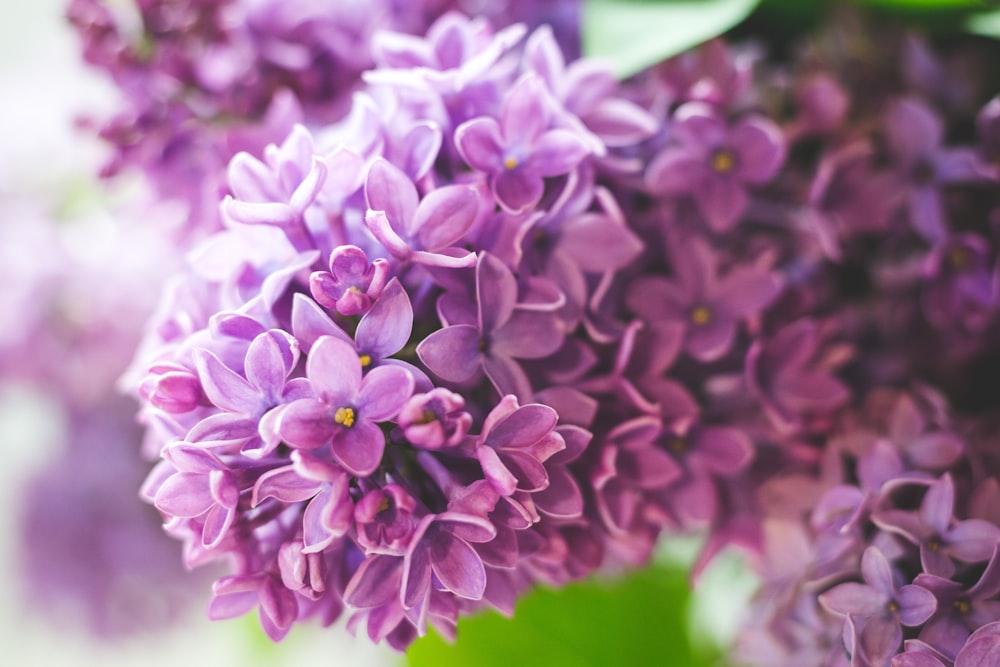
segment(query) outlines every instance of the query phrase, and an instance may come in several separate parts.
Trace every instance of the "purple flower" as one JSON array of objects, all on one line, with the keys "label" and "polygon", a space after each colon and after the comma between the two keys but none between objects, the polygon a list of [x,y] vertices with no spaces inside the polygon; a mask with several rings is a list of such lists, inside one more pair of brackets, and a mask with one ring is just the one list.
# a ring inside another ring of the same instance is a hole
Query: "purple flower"
[{"label": "purple flower", "polygon": [[464,123],[455,131],[455,143],[462,157],[472,168],[489,176],[492,190],[497,201],[504,209],[514,213],[521,213],[536,206],[544,193],[544,178],[566,174],[575,168],[590,152],[586,143],[576,132],[560,128],[550,129],[555,103],[537,75],[525,74],[506,95],[498,121],[489,117],[479,117]]},{"label": "purple flower", "polygon": [[365,192],[369,209],[365,217],[368,228],[389,252],[393,256],[401,260],[457,268],[470,266],[476,262],[474,254],[452,246],[466,234],[478,216],[480,204],[476,190],[470,186],[454,185],[444,186],[431,191],[421,201],[415,186],[403,172],[384,159],[379,158],[371,166],[365,184]]},{"label": "purple flower", "polygon": [[669,251],[675,280],[654,276],[642,276],[631,282],[626,293],[626,302],[631,310],[651,322],[678,322],[685,326],[684,349],[697,360],[704,362],[720,358],[728,352],[735,337],[737,322],[761,312],[779,293],[783,285],[778,275],[752,266],[735,266],[722,277],[717,276],[718,259],[707,243],[698,237],[672,236]]},{"label": "purple flower", "polygon": [[252,488],[251,506],[255,507],[271,497],[285,504],[295,504],[308,500],[302,516],[303,540],[303,554],[319,553],[350,528],[354,507],[349,494],[350,475],[339,467],[301,450],[292,452],[292,465],[272,469],[260,476]]},{"label": "purple flower", "polygon": [[377,424],[394,417],[413,392],[414,382],[413,376],[402,368],[387,366],[376,367],[362,378],[363,365],[354,347],[340,339],[324,335],[312,346],[307,361],[306,371],[317,398],[299,399],[288,404],[278,418],[277,429],[284,441],[296,448],[312,450],[331,444],[334,459],[351,474],[362,476],[372,473],[380,463],[385,445],[385,436]]},{"label": "purple flower", "polygon": [[378,300],[386,281],[389,267],[385,259],[377,258],[370,263],[363,250],[354,246],[339,246],[331,253],[328,272],[318,271],[310,275],[310,291],[314,299],[326,308],[334,309],[342,315],[348,316],[362,314],[368,310],[373,302]]},{"label": "purple flower", "polygon": [[234,520],[240,495],[240,489],[236,475],[220,458],[206,450],[196,446],[181,443],[165,448],[163,455],[166,463],[172,466],[175,472],[167,477],[155,490],[153,500],[156,507],[171,517],[198,518],[202,521],[201,542],[205,549],[217,547],[222,541]]},{"label": "purple flower", "polygon": [[865,584],[847,583],[841,584],[820,595],[820,602],[828,609],[838,614],[849,615],[858,623],[855,649],[872,664],[882,664],[897,651],[902,641],[901,625],[918,626],[925,622],[936,610],[937,600],[929,590],[913,584],[897,587],[892,567],[880,550],[870,546],[862,555],[861,572]]},{"label": "purple flower", "polygon": [[414,515],[417,505],[417,501],[399,485],[391,483],[380,488],[369,491],[360,499],[354,509],[354,518],[358,527],[358,542],[371,553],[402,555],[405,550],[416,527]]},{"label": "purple flower", "polygon": [[748,202],[746,187],[765,184],[775,176],[784,162],[786,147],[780,129],[769,120],[758,116],[744,118],[730,127],[707,104],[691,102],[679,107],[674,115],[673,135],[677,143],[662,150],[650,163],[646,173],[646,184],[653,193],[677,196],[693,196],[699,211],[711,229],[719,233],[731,229],[745,212]]},{"label": "purple flower", "polygon": [[484,253],[479,258],[476,270],[476,323],[453,324],[431,334],[416,347],[421,361],[433,372],[449,382],[468,382],[484,371],[501,395],[511,393],[524,400],[531,395],[531,384],[515,359],[538,359],[550,355],[561,346],[564,335],[561,324],[551,312],[517,307],[517,283],[509,268],[494,256]]},{"label": "purple flower", "polygon": [[[921,563],[926,573],[949,577],[956,571],[953,559],[966,563],[976,563],[988,561],[996,544],[1000,543],[1000,528],[984,520],[972,519],[955,522],[953,514],[955,495],[954,483],[950,474],[946,474],[929,485],[917,513],[893,509],[881,510],[873,514],[872,519],[880,528],[897,534],[919,546]],[[907,480],[900,480],[900,484],[906,484]]]},{"label": "purple flower", "polygon": [[924,268],[925,282],[922,304],[928,320],[937,326],[946,329],[958,328],[965,331],[981,330],[988,325],[997,305],[997,297],[989,243],[978,235],[966,233],[947,236],[939,241],[928,256]]},{"label": "purple flower", "polygon": [[914,99],[904,98],[896,101],[887,108],[884,126],[888,149],[907,188],[907,201],[911,222],[915,230],[928,240],[934,242],[941,240],[946,235],[946,224],[940,190],[948,184],[980,179],[975,153],[971,149],[943,148],[944,128],[940,119],[923,103]]},{"label": "purple flower", "polygon": [[279,641],[285,637],[298,616],[298,606],[294,593],[284,586],[280,578],[274,575],[231,575],[217,580],[213,586],[213,595],[209,605],[208,616],[214,620],[234,618],[243,615],[258,606],[261,625],[268,636],[274,641]]},{"label": "purple flower", "polygon": [[917,576],[916,583],[930,590],[937,597],[937,611],[920,633],[920,640],[949,657],[956,655],[967,641],[971,642],[970,633],[975,629],[985,627],[1000,616],[1000,602],[995,598],[1000,591],[1000,549],[994,548],[988,564],[976,582],[967,588],[956,582],[933,574],[923,573]]},{"label": "purple flower", "polygon": [[410,444],[426,449],[437,449],[456,446],[461,443],[472,424],[472,416],[464,410],[466,402],[462,396],[443,388],[437,387],[429,392],[415,395],[409,399],[400,411],[396,419]]},{"label": "purple flower", "polygon": [[811,320],[799,320],[781,329],[770,339],[757,339],[747,353],[745,372],[747,384],[751,391],[761,402],[767,414],[777,428],[784,430],[793,429],[806,415],[827,414],[845,403],[850,397],[849,389],[816,359],[821,343],[819,327]]},{"label": "purple flower", "polygon": [[549,479],[543,463],[553,455],[565,449],[566,445],[561,436],[554,431],[559,416],[552,408],[539,404],[519,406],[516,397],[507,394],[486,417],[482,431],[476,443],[475,454],[481,465],[486,478],[501,495],[510,497],[516,490],[531,493],[543,490],[549,486]]},{"label": "purple flower", "polygon": [[1000,178],[1000,96],[996,96],[984,106],[977,116],[976,120],[977,138],[977,147],[979,154],[987,169],[992,169],[992,178]]}]

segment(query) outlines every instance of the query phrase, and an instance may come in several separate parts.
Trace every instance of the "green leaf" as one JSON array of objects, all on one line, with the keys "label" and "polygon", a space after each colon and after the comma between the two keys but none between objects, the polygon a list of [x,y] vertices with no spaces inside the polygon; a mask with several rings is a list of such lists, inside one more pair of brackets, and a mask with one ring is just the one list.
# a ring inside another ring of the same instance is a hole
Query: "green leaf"
[{"label": "green leaf", "polygon": [[987,6],[987,0],[866,0],[867,4],[904,9],[921,10],[953,10],[958,9],[962,10],[977,9],[981,9]]},{"label": "green leaf", "polygon": [[550,665],[562,667],[603,667],[607,665],[670,665],[674,667],[691,667],[696,664],[687,633],[687,610],[690,594],[684,568],[657,565],[616,580],[593,580],[570,585],[558,591],[544,589],[536,590],[521,600],[512,620],[493,612],[486,612],[460,621],[458,642],[451,646],[434,633],[422,638],[411,647],[407,656],[410,667],[450,667],[454,666],[507,667],[514,665]]},{"label": "green leaf", "polygon": [[617,76],[624,78],[725,32],[745,19],[761,0],[586,0],[583,9],[583,51],[586,56],[602,58],[610,62]]},{"label": "green leaf", "polygon": [[975,15],[970,18],[967,25],[969,31],[975,34],[1000,39],[1000,10],[988,13]]}]

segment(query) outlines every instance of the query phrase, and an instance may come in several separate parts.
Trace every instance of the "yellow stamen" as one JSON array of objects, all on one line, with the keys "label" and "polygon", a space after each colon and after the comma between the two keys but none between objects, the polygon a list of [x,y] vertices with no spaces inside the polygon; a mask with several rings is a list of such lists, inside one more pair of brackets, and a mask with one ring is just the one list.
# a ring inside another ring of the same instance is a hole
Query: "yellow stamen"
[{"label": "yellow stamen", "polygon": [[368,367],[371,363],[372,360],[370,355],[366,354],[359,355],[359,360],[363,368]]},{"label": "yellow stamen", "polygon": [[712,169],[719,173],[729,173],[735,168],[735,157],[729,150],[719,150],[713,154],[711,161]]},{"label": "yellow stamen", "polygon": [[669,447],[671,451],[678,455],[683,454],[687,450],[688,446],[686,439],[680,436],[676,436],[670,441]]},{"label": "yellow stamen", "polygon": [[390,508],[391,504],[389,497],[385,496],[381,501],[377,509],[377,513],[383,512]]},{"label": "yellow stamen", "polygon": [[355,422],[356,416],[353,408],[347,407],[343,407],[337,409],[334,415],[334,421],[339,424],[349,428],[353,426]]},{"label": "yellow stamen", "polygon": [[503,162],[504,167],[508,170],[513,170],[519,165],[518,161],[515,157],[511,156],[505,158]]},{"label": "yellow stamen", "polygon": [[712,311],[706,306],[700,305],[702,306],[697,306],[690,311],[690,318],[693,323],[702,326],[708,324],[712,319]]},{"label": "yellow stamen", "polygon": [[968,601],[959,599],[954,601],[953,605],[957,612],[963,615],[968,614],[971,610],[971,606]]},{"label": "yellow stamen", "polygon": [[430,423],[436,421],[437,415],[433,411],[428,409],[423,411],[420,418],[413,423],[417,424],[422,425]]}]

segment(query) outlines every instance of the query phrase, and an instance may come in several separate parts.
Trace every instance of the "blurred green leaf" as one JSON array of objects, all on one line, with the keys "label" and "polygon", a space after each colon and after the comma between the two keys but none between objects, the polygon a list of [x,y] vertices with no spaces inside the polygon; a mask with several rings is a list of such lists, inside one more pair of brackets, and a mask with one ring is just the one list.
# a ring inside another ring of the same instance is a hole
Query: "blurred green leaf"
[{"label": "blurred green leaf", "polygon": [[595,580],[573,584],[557,591],[542,589],[533,592],[519,602],[514,618],[508,619],[494,612],[486,612],[460,621],[458,643],[450,645],[433,633],[417,641],[410,649],[407,656],[410,667],[510,667],[514,665],[547,665],[562,667],[603,667],[607,665],[669,665],[673,667],[694,667],[697,663],[686,630],[686,617],[690,595],[686,569],[657,565],[616,580]]},{"label": "blurred green leaf", "polygon": [[745,19],[761,0],[586,0],[583,10],[583,49],[586,56],[605,59],[610,62],[617,76],[624,78],[725,32]]},{"label": "blurred green leaf", "polygon": [[968,28],[970,32],[989,37],[1000,39],[1000,10],[983,14],[978,14],[971,17],[968,22]]},{"label": "blurred green leaf", "polygon": [[888,7],[892,7],[905,9],[928,10],[942,9],[953,10],[957,9],[966,10],[985,9],[989,4],[989,0],[863,0],[867,4]]}]

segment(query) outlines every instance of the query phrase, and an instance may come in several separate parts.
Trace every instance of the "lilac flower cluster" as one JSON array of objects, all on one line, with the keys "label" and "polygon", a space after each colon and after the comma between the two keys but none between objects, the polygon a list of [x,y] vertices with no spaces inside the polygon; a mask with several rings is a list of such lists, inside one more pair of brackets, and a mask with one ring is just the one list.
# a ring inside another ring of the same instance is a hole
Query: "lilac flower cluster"
[{"label": "lilac flower cluster", "polygon": [[[267,144],[287,134],[298,122],[321,123],[336,120],[350,107],[352,94],[359,86],[361,73],[373,66],[373,40],[377,30],[388,29],[422,35],[436,16],[464,3],[447,0],[398,1],[323,0],[307,2],[228,0],[135,0],[123,3],[104,0],[69,0],[66,14],[80,36],[85,61],[107,72],[123,95],[121,110],[112,118],[87,120],[116,151],[102,171],[107,177],[128,169],[141,172],[160,197],[183,204],[190,222],[181,230],[181,238],[198,238],[220,226],[217,199],[228,192],[224,168],[239,151],[260,152]],[[564,0],[539,3],[515,0],[499,5],[489,16],[502,25],[522,20],[534,25],[546,22],[564,26],[562,41],[575,50],[578,3]],[[462,54],[453,34],[444,34],[440,57]]]},{"label": "lilac flower cluster", "polygon": [[164,515],[168,532],[184,541],[187,565],[225,559],[232,572],[216,582],[210,616],[224,619],[258,609],[263,628],[277,641],[300,619],[337,620],[402,650],[430,625],[451,637],[459,616],[487,605],[511,614],[518,594],[536,584],[561,584],[604,567],[644,563],[663,532],[702,530],[708,535],[697,569],[731,543],[756,554],[766,578],[755,623],[740,651],[759,665],[972,665],[996,652],[1000,524],[985,413],[997,406],[990,379],[1000,304],[995,237],[1000,219],[997,162],[1000,108],[981,93],[952,94],[944,62],[917,38],[884,39],[876,53],[904,53],[904,72],[892,75],[878,59],[879,86],[859,75],[835,28],[811,45],[796,68],[765,62],[716,40],[620,84],[598,64],[566,56],[552,28],[491,27],[482,20],[446,12],[421,37],[385,29],[368,40],[372,61],[341,120],[308,116],[266,146],[234,155],[216,201],[222,225],[193,251],[187,272],[171,282],[135,363],[148,455],[160,458],[142,492]]}]

